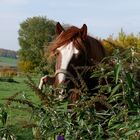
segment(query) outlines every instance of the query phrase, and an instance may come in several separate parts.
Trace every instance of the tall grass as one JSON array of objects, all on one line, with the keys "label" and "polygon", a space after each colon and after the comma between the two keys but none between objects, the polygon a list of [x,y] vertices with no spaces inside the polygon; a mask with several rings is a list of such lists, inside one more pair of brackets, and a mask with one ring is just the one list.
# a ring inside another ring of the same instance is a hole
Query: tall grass
[{"label": "tall grass", "polygon": [[[94,90],[88,90],[86,84],[78,70],[83,68],[75,68],[78,78],[76,79],[72,78],[77,88],[75,89],[70,89],[69,91],[65,91],[65,96],[74,93],[71,97],[80,97],[74,102],[70,102],[72,101],[66,98],[59,100],[59,90],[47,85],[43,91],[39,90],[36,84],[32,78],[28,76],[28,81],[25,82],[31,90],[39,100],[34,101],[34,99],[29,96],[21,91],[21,93],[18,93],[15,88],[15,94],[10,97],[5,97],[5,104],[1,104],[0,109],[0,117],[1,121],[0,128],[0,139],[5,138],[8,140],[18,139],[16,140],[26,139],[33,140],[31,139],[42,140],[55,140],[57,136],[63,136],[67,140],[95,140],[100,140],[104,139],[113,140],[126,140],[124,139],[133,140],[138,140],[140,136],[140,48],[139,44],[140,40],[139,37],[135,37],[133,34],[128,36],[122,31],[117,39],[109,38],[108,41],[104,42],[104,45],[107,46],[111,55],[107,57],[100,63],[95,67],[84,67],[84,71],[84,72],[91,71],[91,78],[96,79],[98,84],[93,86]],[[17,110],[23,112],[23,114],[27,114],[22,121],[17,114],[14,119],[13,123],[9,123],[9,119],[10,119],[13,111],[17,112]],[[26,85],[25,87],[26,91],[27,89]],[[61,86],[59,88],[64,88]]]},{"label": "tall grass", "polygon": [[[76,91],[80,97],[77,101],[72,103],[68,99],[59,100],[57,94],[58,96],[57,90],[52,89],[52,87],[47,86],[44,91],[40,91],[30,77],[27,83],[39,98],[41,102],[34,103],[28,98],[17,98],[17,95],[6,99],[10,104],[8,104],[8,108],[11,106],[11,102],[18,102],[16,109],[22,109],[24,113],[27,111],[30,115],[24,123],[18,122],[14,125],[16,126],[18,124],[22,130],[24,128],[32,130],[35,139],[45,140],[56,139],[57,136],[62,135],[64,136],[66,140],[92,139],[106,139],[117,140],[128,139],[133,140],[139,139],[140,135],[140,80],[139,76],[140,64],[139,50],[136,48],[130,48],[122,50],[116,48],[110,57],[105,58],[96,68],[88,68],[91,72],[91,77],[98,79],[98,85],[94,89],[96,92],[91,95],[84,85],[83,88],[83,81],[79,74],[79,81],[81,81],[80,87]],[[2,130],[6,130],[6,126],[7,116],[9,115],[6,111],[6,107],[1,106],[1,110]],[[15,133],[13,128],[11,128],[11,131],[0,131],[1,137],[5,134],[18,138],[18,134]]]}]

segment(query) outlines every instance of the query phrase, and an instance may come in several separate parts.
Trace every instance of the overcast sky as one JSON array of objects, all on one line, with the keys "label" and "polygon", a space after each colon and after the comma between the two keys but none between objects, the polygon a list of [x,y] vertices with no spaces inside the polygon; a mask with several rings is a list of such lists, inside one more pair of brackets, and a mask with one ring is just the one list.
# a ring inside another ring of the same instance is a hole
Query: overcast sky
[{"label": "overcast sky", "polygon": [[140,0],[0,0],[0,48],[3,48],[13,50],[17,50],[20,48],[18,44],[18,39],[17,41],[18,36],[19,24],[25,20],[29,17],[38,16],[45,16],[50,19],[66,24],[71,24],[80,27],[85,23],[88,27],[88,33],[93,36],[101,38],[107,38],[108,36],[113,34],[115,37],[120,31],[122,27],[127,34],[132,32],[136,34],[140,33]]}]

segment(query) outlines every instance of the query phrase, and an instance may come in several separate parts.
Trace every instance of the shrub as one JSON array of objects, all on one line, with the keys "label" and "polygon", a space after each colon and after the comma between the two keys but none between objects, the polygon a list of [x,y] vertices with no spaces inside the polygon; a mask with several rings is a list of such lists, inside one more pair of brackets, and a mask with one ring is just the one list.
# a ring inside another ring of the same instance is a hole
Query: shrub
[{"label": "shrub", "polygon": [[18,64],[18,68],[21,70],[19,71],[23,71],[25,73],[33,72],[34,67],[35,67],[31,61],[20,61]]},{"label": "shrub", "polygon": [[4,66],[0,68],[0,77],[12,77],[17,75],[17,68],[15,67]]}]

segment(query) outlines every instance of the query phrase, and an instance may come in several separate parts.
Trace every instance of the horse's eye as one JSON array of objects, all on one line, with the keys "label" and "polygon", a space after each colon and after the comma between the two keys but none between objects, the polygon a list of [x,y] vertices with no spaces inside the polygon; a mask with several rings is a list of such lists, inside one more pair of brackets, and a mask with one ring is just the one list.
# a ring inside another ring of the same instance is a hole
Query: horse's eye
[{"label": "horse's eye", "polygon": [[77,59],[79,55],[80,54],[74,54],[74,58],[76,58]]},{"label": "horse's eye", "polygon": [[59,51],[55,51],[54,55],[57,56],[59,53]]}]

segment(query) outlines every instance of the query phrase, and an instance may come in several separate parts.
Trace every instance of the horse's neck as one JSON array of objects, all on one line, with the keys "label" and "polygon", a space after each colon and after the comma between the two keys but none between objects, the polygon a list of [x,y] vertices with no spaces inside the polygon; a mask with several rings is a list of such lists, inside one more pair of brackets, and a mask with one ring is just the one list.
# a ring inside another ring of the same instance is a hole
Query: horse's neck
[{"label": "horse's neck", "polygon": [[88,36],[86,45],[87,51],[88,60],[90,65],[94,65],[98,63],[106,56],[104,47],[102,46],[101,42],[100,42],[97,40],[89,36]]}]

